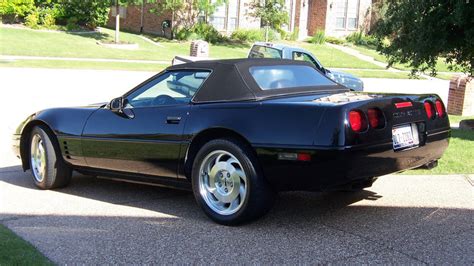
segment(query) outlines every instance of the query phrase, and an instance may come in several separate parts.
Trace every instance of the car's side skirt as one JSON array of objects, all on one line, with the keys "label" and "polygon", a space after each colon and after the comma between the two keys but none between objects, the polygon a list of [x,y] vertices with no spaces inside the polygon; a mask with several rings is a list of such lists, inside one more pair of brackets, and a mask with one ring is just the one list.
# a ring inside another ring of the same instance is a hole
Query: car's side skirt
[{"label": "car's side skirt", "polygon": [[191,184],[188,180],[184,179],[173,178],[154,176],[144,175],[133,173],[124,172],[112,171],[101,169],[82,167],[74,169],[74,170],[85,175],[89,175],[110,180],[141,184],[151,185],[190,191],[192,190]]}]

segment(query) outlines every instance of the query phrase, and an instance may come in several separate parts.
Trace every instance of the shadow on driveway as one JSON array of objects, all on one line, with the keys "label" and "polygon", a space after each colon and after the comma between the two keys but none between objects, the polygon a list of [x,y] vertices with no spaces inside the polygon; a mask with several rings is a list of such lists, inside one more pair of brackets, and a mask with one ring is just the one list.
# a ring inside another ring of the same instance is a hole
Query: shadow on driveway
[{"label": "shadow on driveway", "polygon": [[[62,198],[69,209],[78,208],[74,214],[63,214],[60,208],[45,214],[12,213],[0,221],[21,236],[32,243],[47,256],[57,263],[132,263],[136,264],[151,263],[324,263],[332,262],[357,263],[434,263],[473,264],[473,210],[452,208],[392,206],[378,203],[386,198],[370,190],[351,193],[325,193],[291,192],[280,193],[277,202],[270,213],[258,221],[238,227],[219,226],[208,220],[195,203],[192,193],[163,188],[111,181],[75,174],[70,186],[55,192],[40,191],[34,187],[29,172],[23,173],[19,167],[0,168],[0,183],[5,182],[7,186],[44,200],[43,204],[50,204]],[[86,208],[83,203],[96,211],[82,216],[80,209]],[[115,208],[126,208],[122,214],[104,214]]]}]

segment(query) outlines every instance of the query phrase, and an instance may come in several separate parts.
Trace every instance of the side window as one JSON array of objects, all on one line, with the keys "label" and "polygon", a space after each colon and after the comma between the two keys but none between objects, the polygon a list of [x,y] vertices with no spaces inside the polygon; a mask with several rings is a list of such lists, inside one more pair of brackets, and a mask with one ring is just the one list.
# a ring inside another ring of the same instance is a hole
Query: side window
[{"label": "side window", "polygon": [[293,52],[293,60],[304,61],[308,62],[312,64],[318,69],[322,71],[321,66],[309,55],[303,52]]},{"label": "side window", "polygon": [[249,57],[252,58],[272,58],[281,59],[282,57],[281,51],[277,49],[274,48],[257,45],[254,45],[251,49]]},{"label": "side window", "polygon": [[309,62],[315,66],[318,69],[322,72],[325,73],[325,72],[322,66],[312,58],[309,54],[301,52],[293,52],[293,60],[297,60]]},{"label": "side window", "polygon": [[127,107],[131,108],[136,107],[146,107],[181,104],[185,104],[189,103],[191,99],[209,75],[211,71],[203,71],[201,70],[197,71],[187,70],[185,71],[174,71],[166,72],[155,79],[144,85],[139,89],[130,94],[127,98]]}]

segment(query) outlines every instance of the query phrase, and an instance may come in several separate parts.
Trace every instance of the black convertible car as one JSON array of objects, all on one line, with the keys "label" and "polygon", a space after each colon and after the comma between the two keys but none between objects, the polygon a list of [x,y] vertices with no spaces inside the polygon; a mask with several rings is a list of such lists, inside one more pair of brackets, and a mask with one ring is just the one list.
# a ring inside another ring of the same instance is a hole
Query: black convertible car
[{"label": "black convertible car", "polygon": [[210,218],[221,224],[236,224],[255,219],[270,209],[277,191],[288,190],[355,190],[370,186],[377,177],[425,165],[434,166],[448,146],[450,127],[443,103],[437,95],[393,95],[351,92],[346,88],[333,82],[308,63],[289,60],[261,59],[241,59],[237,60],[203,61],[172,66],[107,104],[81,107],[48,109],[31,115],[19,126],[14,137],[14,150],[21,159],[24,170],[31,169],[34,181],[39,188],[50,189],[66,186],[70,181],[73,170],[93,176],[107,176],[113,179],[155,184],[193,190],[197,202]]}]

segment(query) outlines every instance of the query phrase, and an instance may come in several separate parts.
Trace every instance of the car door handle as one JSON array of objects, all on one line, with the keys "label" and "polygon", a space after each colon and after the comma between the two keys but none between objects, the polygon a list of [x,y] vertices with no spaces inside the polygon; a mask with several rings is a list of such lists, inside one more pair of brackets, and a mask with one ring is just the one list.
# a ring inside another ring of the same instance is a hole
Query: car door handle
[{"label": "car door handle", "polygon": [[181,120],[181,117],[172,116],[168,116],[166,120],[167,123],[170,124],[179,124]]}]

